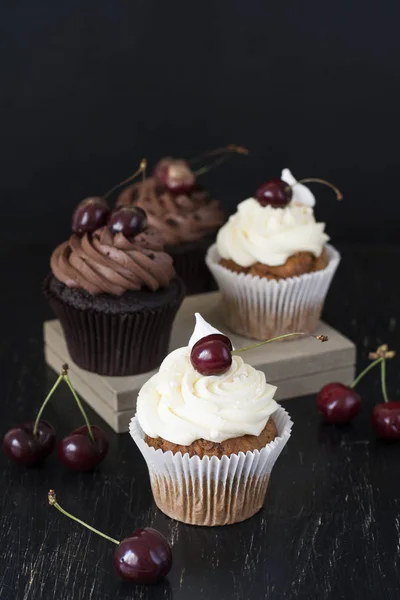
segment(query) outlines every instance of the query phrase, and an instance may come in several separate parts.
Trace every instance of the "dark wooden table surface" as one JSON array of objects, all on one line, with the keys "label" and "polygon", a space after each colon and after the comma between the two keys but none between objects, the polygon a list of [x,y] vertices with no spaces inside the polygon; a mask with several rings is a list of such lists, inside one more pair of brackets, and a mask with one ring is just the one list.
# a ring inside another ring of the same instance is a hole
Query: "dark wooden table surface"
[{"label": "dark wooden table surface", "polygon": [[[115,436],[105,425],[112,445],[107,460],[92,474],[72,474],[59,465],[54,455],[42,469],[24,470],[12,464],[0,453],[0,600],[104,600],[129,599],[220,600],[270,599],[395,600],[400,599],[400,444],[377,441],[369,425],[370,410],[380,399],[378,372],[360,387],[364,401],[361,415],[352,424],[341,428],[323,425],[316,413],[314,396],[284,402],[295,423],[293,434],[274,470],[263,511],[250,520],[237,525],[214,529],[186,526],[168,519],[154,507],[144,461],[128,435]],[[32,418],[55,377],[43,362],[42,322],[51,314],[41,296],[40,283],[47,270],[48,248],[0,248],[1,293],[0,297],[1,435],[13,424]],[[400,287],[396,269],[400,258],[400,248],[344,248],[343,260],[326,304],[324,318],[358,344],[360,367],[367,364],[367,352],[383,341],[400,350],[398,314]],[[112,570],[113,545],[73,523],[47,505],[47,489],[55,488],[62,506],[118,539],[141,526],[154,526],[165,534],[173,546],[174,564],[168,579],[154,588],[121,583]],[[83,421],[66,389],[60,390],[46,414],[61,437]],[[388,386],[391,398],[400,398],[399,357],[388,366]],[[93,423],[104,424],[89,410]]]}]

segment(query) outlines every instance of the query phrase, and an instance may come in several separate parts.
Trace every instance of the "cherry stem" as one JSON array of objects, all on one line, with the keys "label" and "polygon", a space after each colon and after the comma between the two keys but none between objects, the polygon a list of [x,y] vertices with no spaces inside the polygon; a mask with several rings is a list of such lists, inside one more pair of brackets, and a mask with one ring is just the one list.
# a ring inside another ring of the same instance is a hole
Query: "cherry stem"
[{"label": "cherry stem", "polygon": [[135,178],[142,173],[143,182],[145,179],[146,175],[147,161],[146,159],[142,159],[142,160],[137,171],[126,179],[117,184],[112,188],[106,192],[106,193],[103,197],[104,200],[108,197],[116,190],[122,186],[130,182],[135,179]]},{"label": "cherry stem", "polygon": [[64,365],[62,377],[67,384],[70,389],[73,396],[83,416],[88,430],[89,435],[93,443],[95,443],[95,439],[89,420],[81,402],[74,389],[68,375],[68,365]]},{"label": "cherry stem", "polygon": [[351,388],[355,388],[364,376],[378,364],[382,362],[384,360],[382,357],[378,358],[367,366],[356,378],[352,383],[350,386]]},{"label": "cherry stem", "polygon": [[58,378],[45,399],[38,413],[34,424],[33,433],[33,437],[36,437],[39,423],[44,410],[48,402],[52,396],[61,381],[62,381],[63,377],[63,371],[62,371]]},{"label": "cherry stem", "polygon": [[310,334],[302,332],[293,332],[295,333],[284,334],[256,344],[248,347],[238,349],[231,352],[232,355],[236,355],[246,351],[254,349],[262,346],[269,343],[290,337],[295,336],[307,336],[312,337],[321,342],[325,342],[328,341],[328,337],[324,335],[317,335],[317,336]]},{"label": "cherry stem", "polygon": [[382,393],[384,400],[385,403],[389,402],[389,401],[386,384],[386,360],[387,359],[383,358],[381,364],[381,385]]},{"label": "cherry stem", "polygon": [[119,545],[121,542],[105,534],[98,530],[76,517],[64,510],[58,503],[56,499],[56,495],[54,490],[50,490],[48,493],[48,501],[50,505],[54,507],[60,512],[71,519],[78,523],[82,525],[91,531],[101,536],[109,541],[115,543],[113,544]]},{"label": "cherry stem", "polygon": [[327,186],[331,188],[335,193],[337,197],[337,200],[341,200],[343,199],[343,195],[339,189],[328,181],[318,178],[306,178],[298,181],[292,185],[288,186],[286,190],[292,189],[295,185],[306,183],[319,183]]},{"label": "cherry stem", "polygon": [[228,145],[228,146],[216,149],[211,151],[189,160],[189,163],[192,163],[208,157],[222,155],[209,165],[204,166],[194,172],[194,176],[198,176],[207,172],[223,163],[231,157],[234,153],[246,155],[248,154],[248,150],[246,148],[232,144]]}]

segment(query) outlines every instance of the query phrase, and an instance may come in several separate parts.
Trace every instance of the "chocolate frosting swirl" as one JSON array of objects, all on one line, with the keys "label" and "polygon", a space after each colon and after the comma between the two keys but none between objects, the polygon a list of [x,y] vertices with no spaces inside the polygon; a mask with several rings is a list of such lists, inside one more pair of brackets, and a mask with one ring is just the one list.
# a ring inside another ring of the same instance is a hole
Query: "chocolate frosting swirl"
[{"label": "chocolate frosting swirl", "polygon": [[139,290],[144,287],[154,291],[160,288],[166,287],[175,275],[171,257],[163,251],[158,234],[150,228],[137,236],[132,240],[127,239],[121,232],[113,236],[107,227],[103,227],[90,234],[86,234],[81,238],[73,234],[70,239],[56,248],[51,257],[51,269],[56,278],[69,287],[80,288],[93,295],[104,293],[120,296],[127,290]]},{"label": "chocolate frosting swirl", "polygon": [[174,245],[184,242],[195,241],[217,230],[224,223],[224,215],[217,200],[211,198],[207,192],[198,186],[188,194],[175,195],[158,183],[153,176],[144,181],[129,186],[123,190],[117,201],[117,205],[133,204],[139,206],[145,210],[148,218],[149,225],[159,231],[167,245]]}]

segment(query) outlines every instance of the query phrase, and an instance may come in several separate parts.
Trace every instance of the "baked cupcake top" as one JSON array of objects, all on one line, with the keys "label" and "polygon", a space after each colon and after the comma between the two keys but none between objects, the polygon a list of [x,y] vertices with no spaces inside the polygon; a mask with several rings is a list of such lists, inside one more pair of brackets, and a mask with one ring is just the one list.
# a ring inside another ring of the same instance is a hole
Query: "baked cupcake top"
[{"label": "baked cupcake top", "polygon": [[162,244],[156,232],[150,228],[132,238],[128,238],[121,232],[114,235],[106,225],[90,233],[86,233],[82,236],[73,234],[70,239],[57,247],[51,257],[51,269],[56,278],[71,288],[80,288],[93,295],[104,293],[120,296],[127,290],[139,290],[143,288],[147,288],[153,291],[168,285],[175,275],[171,257],[163,251]]},{"label": "baked cupcake top", "polygon": [[[284,265],[289,258],[299,252],[309,252],[316,257],[320,256],[324,246],[329,239],[325,231],[325,223],[317,223],[314,216],[313,208],[315,204],[315,198],[309,188],[301,184],[296,184],[292,189],[292,199],[286,207],[278,208],[270,205],[262,206],[256,198],[249,198],[238,205],[237,211],[220,230],[217,237],[217,247],[219,255],[224,259],[233,261],[242,267],[249,267],[257,262],[272,266]],[[293,185],[297,182],[287,168],[282,171],[281,179],[289,185]]]},{"label": "baked cupcake top", "polygon": [[200,315],[196,314],[196,327],[187,347],[179,348],[168,355],[161,365],[159,371],[144,384],[139,393],[137,403],[137,418],[145,434],[152,438],[162,438],[172,443],[186,446],[201,438],[210,441],[220,443],[228,439],[244,435],[260,435],[270,416],[278,407],[273,398],[276,388],[266,382],[265,375],[244,362],[240,356],[233,354],[231,367],[224,374],[206,376],[202,375],[192,366],[190,358],[191,350],[199,340],[213,333],[221,333],[203,320]]},{"label": "baked cupcake top", "polygon": [[[153,176],[125,188],[117,200],[117,205],[135,205],[144,209],[148,217],[149,225],[159,231],[167,245],[175,245],[185,242],[195,241],[216,231],[224,221],[224,216],[218,201],[212,198],[207,191],[198,184],[186,161],[163,159],[156,168]],[[173,184],[168,187],[165,183],[165,178],[160,176],[160,172],[164,175],[167,168],[169,169],[170,177],[168,181]]]}]

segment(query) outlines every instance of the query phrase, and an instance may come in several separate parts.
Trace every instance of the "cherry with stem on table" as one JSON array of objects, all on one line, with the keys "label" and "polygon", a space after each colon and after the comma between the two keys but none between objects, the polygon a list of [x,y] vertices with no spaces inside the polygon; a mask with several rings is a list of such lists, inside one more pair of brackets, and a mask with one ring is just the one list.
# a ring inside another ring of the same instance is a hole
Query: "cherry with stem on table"
[{"label": "cherry with stem on table", "polygon": [[376,353],[370,353],[369,358],[373,360],[355,379],[350,385],[346,385],[340,382],[334,382],[326,384],[319,392],[317,396],[317,409],[327,423],[338,424],[343,424],[347,423],[358,415],[361,409],[361,398],[355,388],[364,377],[368,373],[378,365],[382,365],[386,358],[393,358],[394,352],[388,351],[387,346],[383,345],[378,348]]},{"label": "cherry with stem on table", "polygon": [[57,380],[46,397],[39,411],[35,420],[26,422],[9,430],[5,435],[3,439],[3,448],[5,452],[14,462],[28,467],[41,465],[52,452],[54,448],[56,439],[56,432],[50,423],[41,419],[44,409],[63,379],[63,372],[62,370]]},{"label": "cherry with stem on table", "polygon": [[64,364],[58,378],[45,399],[39,411],[35,421],[26,422],[9,430],[3,438],[3,448],[5,452],[13,461],[26,466],[36,466],[42,464],[54,449],[56,438],[56,432],[49,422],[40,419],[44,410],[62,380],[67,384],[84,418],[86,424],[78,428],[60,442],[58,449],[58,456],[62,463],[71,469],[79,471],[87,471],[92,469],[103,460],[108,451],[108,441],[104,433],[99,427],[90,425],[87,415],[73,387],[68,375],[68,365]]},{"label": "cherry with stem on table", "polygon": [[394,351],[389,351],[386,344],[377,349],[377,352],[369,356],[374,357],[375,354],[381,353],[381,388],[384,402],[376,405],[373,410],[371,416],[371,423],[378,437],[389,440],[400,440],[400,401],[390,401],[387,393],[386,374],[386,359],[395,357]]},{"label": "cherry with stem on table", "polygon": [[64,365],[63,369],[64,371],[63,377],[71,392],[85,421],[85,425],[78,428],[73,431],[67,436],[61,440],[58,446],[58,458],[63,464],[72,470],[79,471],[90,471],[100,463],[105,457],[108,451],[108,441],[106,436],[102,429],[94,425],[91,425],[81,402],[73,387],[68,375],[68,365]]},{"label": "cherry with stem on table", "polygon": [[161,533],[152,528],[141,528],[121,541],[113,538],[99,531],[66,511],[58,504],[54,490],[49,490],[48,495],[48,502],[60,512],[95,533],[118,546],[114,553],[113,564],[115,571],[122,579],[136,583],[147,584],[154,584],[167,575],[172,566],[172,553],[170,545]]}]

